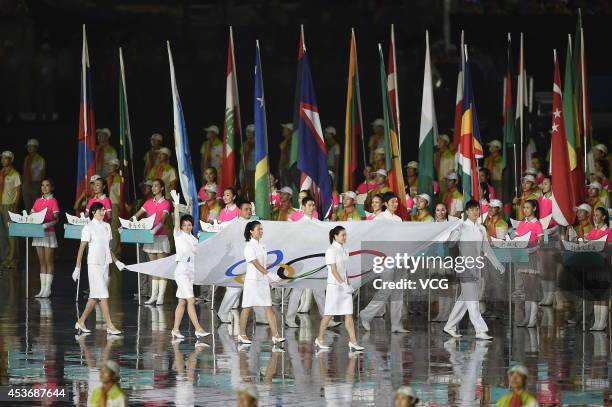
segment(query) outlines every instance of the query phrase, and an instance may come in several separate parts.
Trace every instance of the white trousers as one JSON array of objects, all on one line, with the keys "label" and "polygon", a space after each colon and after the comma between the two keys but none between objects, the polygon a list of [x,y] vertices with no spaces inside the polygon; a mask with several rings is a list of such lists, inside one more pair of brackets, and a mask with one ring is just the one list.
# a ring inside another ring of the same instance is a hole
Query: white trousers
[{"label": "white trousers", "polygon": [[[475,281],[476,282],[461,282],[461,290],[462,292],[458,298],[449,316],[449,317],[444,329],[454,329],[464,316],[466,312],[468,312],[470,320],[475,329],[476,333],[484,332],[488,332],[488,327],[481,315],[479,307],[479,300],[473,298],[473,293],[478,293],[478,286],[479,282]],[[465,293],[472,293],[466,297],[470,300],[463,299]]]},{"label": "white trousers", "polygon": [[[288,305],[287,310],[287,320],[294,321],[297,314],[299,308],[300,300],[305,289],[301,288],[292,288]],[[324,314],[325,300],[325,290],[315,289],[311,290],[318,308],[320,316]]]}]

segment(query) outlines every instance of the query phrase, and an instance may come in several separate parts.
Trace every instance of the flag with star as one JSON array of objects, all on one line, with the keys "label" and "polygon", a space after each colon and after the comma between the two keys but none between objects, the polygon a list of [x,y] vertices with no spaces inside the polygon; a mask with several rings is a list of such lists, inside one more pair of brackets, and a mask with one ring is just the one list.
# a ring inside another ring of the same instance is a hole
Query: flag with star
[{"label": "flag with star", "polygon": [[255,175],[255,207],[257,216],[261,219],[270,219],[271,212],[269,194],[269,166],[267,136],[267,129],[263,78],[259,42],[257,39],[256,44],[254,94],[254,115],[255,137],[255,160],[256,164]]}]

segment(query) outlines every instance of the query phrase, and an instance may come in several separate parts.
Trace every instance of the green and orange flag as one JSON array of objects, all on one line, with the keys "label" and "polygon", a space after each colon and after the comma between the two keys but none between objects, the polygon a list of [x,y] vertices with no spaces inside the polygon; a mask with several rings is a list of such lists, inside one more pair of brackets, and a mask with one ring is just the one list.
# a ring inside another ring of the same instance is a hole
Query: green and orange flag
[{"label": "green and orange flag", "polygon": [[[360,93],[356,43],[354,30],[351,30],[350,55],[349,64],[345,124],[345,141],[344,154],[343,177],[343,191],[354,191],[357,183],[358,153],[358,141],[360,137],[363,142],[363,128]],[[364,164],[365,162],[365,149],[364,151]]]}]

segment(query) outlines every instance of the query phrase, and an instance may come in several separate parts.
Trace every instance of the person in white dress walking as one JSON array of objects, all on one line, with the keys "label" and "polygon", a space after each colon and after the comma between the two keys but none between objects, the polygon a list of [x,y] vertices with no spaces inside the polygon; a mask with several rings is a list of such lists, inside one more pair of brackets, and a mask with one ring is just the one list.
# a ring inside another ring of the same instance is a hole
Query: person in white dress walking
[{"label": "person in white dress walking", "polygon": [[259,221],[250,221],[245,228],[244,235],[246,243],[244,250],[244,255],[247,268],[243,288],[242,309],[240,317],[240,333],[237,340],[242,344],[249,344],[251,343],[246,334],[246,327],[250,312],[252,307],[264,307],[271,331],[272,335],[272,340],[275,345],[284,342],[285,338],[281,337],[278,330],[276,316],[272,308],[272,304],[270,288],[270,282],[279,280],[278,276],[274,275],[266,269],[267,261],[267,251],[265,246],[261,242],[263,235],[263,227]]},{"label": "person in white dress walking", "polygon": [[[202,338],[211,334],[205,331],[200,324],[195,307],[195,297],[193,289],[195,266],[195,255],[197,250],[198,240],[192,233],[194,219],[189,215],[180,216],[179,212],[180,196],[174,189],[171,193],[174,205],[174,238],[176,250],[176,267],[174,273],[175,281],[177,285],[176,297],[178,298],[178,302],[175,312],[174,324],[171,334],[173,338],[184,339],[179,329],[185,312],[186,304],[189,317],[195,329],[195,334],[197,338]],[[191,206],[191,201],[187,204]]]},{"label": "person in white dress walking", "polygon": [[335,315],[344,315],[345,319],[345,325],[349,338],[349,351],[360,351],[365,348],[357,344],[354,325],[353,315],[353,299],[352,297],[353,289],[348,282],[348,277],[347,273],[349,258],[348,253],[344,246],[347,239],[347,234],[345,228],[341,226],[337,226],[330,230],[329,235],[330,247],[326,250],[325,257],[328,272],[324,313],[320,323],[319,334],[315,341],[315,346],[322,350],[330,349],[323,343],[325,332],[331,319]]},{"label": "person in white dress walking", "polygon": [[96,303],[100,301],[103,315],[107,328],[107,335],[118,335],[122,332],[117,329],[111,321],[108,303],[109,265],[113,261],[119,270],[125,269],[125,264],[118,260],[115,255],[110,249],[110,244],[112,237],[110,224],[103,222],[106,210],[102,203],[96,202],[91,205],[89,212],[91,222],[85,225],[81,233],[81,243],[79,247],[75,268],[72,275],[74,282],[80,278],[80,267],[84,251],[88,247],[87,263],[88,267],[89,293],[89,299],[83,312],[74,327],[80,332],[88,333],[92,332],[84,326],[86,319],[93,310]]}]

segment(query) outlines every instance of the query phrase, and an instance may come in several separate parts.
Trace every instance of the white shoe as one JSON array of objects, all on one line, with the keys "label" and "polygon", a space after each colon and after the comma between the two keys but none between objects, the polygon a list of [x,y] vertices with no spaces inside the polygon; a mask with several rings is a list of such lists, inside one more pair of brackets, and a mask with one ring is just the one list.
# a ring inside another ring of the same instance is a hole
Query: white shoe
[{"label": "white shoe", "polygon": [[210,335],[210,332],[202,331],[196,331],[195,334],[197,338],[203,338]]},{"label": "white shoe", "polygon": [[272,350],[273,353],[283,353],[286,351],[281,347],[277,347],[279,346],[274,345],[271,350]]},{"label": "white shoe", "polygon": [[321,350],[326,350],[330,349],[330,347],[321,343],[318,339],[317,337],[314,342],[315,346]]},{"label": "white shoe", "polygon": [[349,341],[348,343],[350,352],[355,351],[362,351],[365,349],[364,347],[357,344],[358,343],[353,343]]},{"label": "white shoe", "polygon": [[194,346],[197,348],[206,348],[211,346],[207,344],[208,343],[198,341],[197,340]]},{"label": "white shoe", "polygon": [[370,320],[366,320],[365,318],[360,318],[360,322],[363,327],[366,331],[370,331]]},{"label": "white shoe", "polygon": [[39,293],[35,295],[35,298],[41,298],[46,290],[46,278],[47,274],[42,274],[42,273],[38,276],[40,276],[40,289]]},{"label": "white shoe", "polygon": [[181,334],[180,331],[176,330],[172,330],[171,333],[171,335],[173,338],[184,339],[184,335]]},{"label": "white shoe", "polygon": [[47,298],[50,296],[51,292],[51,287],[53,279],[53,274],[46,274],[46,282],[45,289],[41,296],[43,298]]},{"label": "white shoe", "polygon": [[79,331],[82,332],[86,333],[90,333],[91,331],[88,329],[83,325],[82,325],[77,321],[74,328]]},{"label": "white shoe", "polygon": [[443,331],[449,335],[454,338],[460,338],[463,336],[457,332],[455,328],[444,328]]},{"label": "white shoe", "polygon": [[249,337],[244,337],[240,335],[238,335],[237,338],[240,344],[250,344],[253,342],[247,338]]},{"label": "white shoe", "polygon": [[399,327],[395,327],[390,330],[394,333],[409,333],[410,331],[400,326]]},{"label": "white shoe", "polygon": [[285,338],[281,337],[278,337],[272,336],[272,341],[275,346],[277,343],[281,343],[285,342]]},{"label": "white shoe", "polygon": [[155,304],[158,295],[159,281],[158,279],[153,279],[151,282],[151,295],[149,299],[144,303],[148,305]]},{"label": "white shoe", "polygon": [[488,335],[487,332],[480,332],[475,335],[476,340],[477,339],[484,340],[492,340],[493,338],[493,337]]},{"label": "white shoe", "polygon": [[114,330],[109,328],[107,328],[106,331],[108,335],[119,335],[123,332],[122,331],[115,329]]}]

